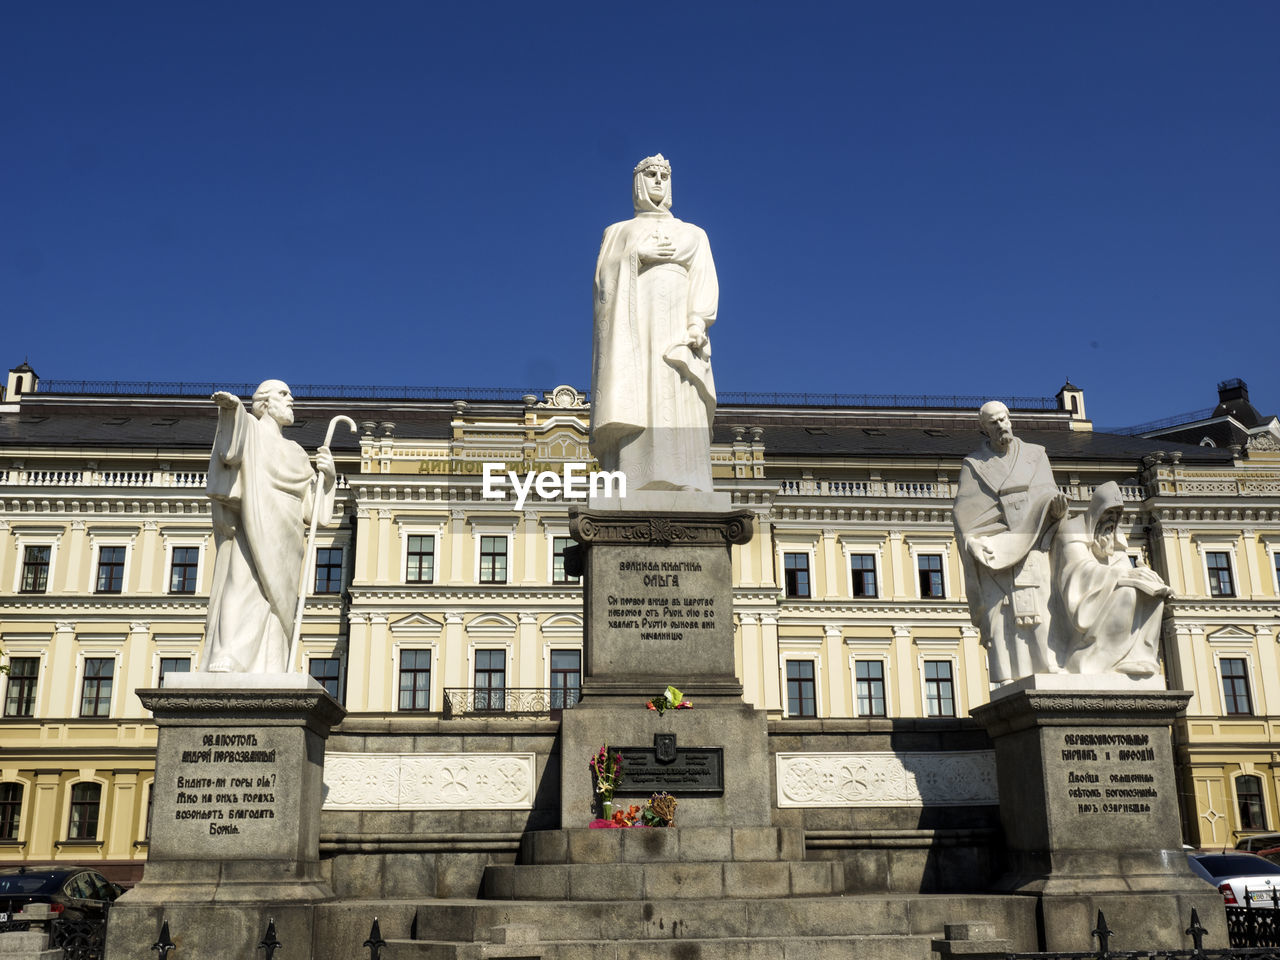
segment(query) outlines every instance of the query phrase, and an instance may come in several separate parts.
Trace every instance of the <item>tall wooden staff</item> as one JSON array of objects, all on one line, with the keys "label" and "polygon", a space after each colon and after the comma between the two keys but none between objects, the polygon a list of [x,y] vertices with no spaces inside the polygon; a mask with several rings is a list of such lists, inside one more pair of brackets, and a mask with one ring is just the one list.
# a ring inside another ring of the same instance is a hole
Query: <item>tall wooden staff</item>
[{"label": "tall wooden staff", "polygon": [[[317,472],[313,494],[313,503],[308,534],[304,541],[303,558],[299,580],[299,586],[294,621],[287,662],[286,672],[292,672],[299,642],[305,602],[308,568],[307,561],[317,528],[322,497],[320,488],[321,476]],[[351,418],[343,415],[333,417],[328,426],[323,446],[330,448],[337,425],[341,422],[347,424],[353,433],[359,432],[357,426]],[[337,480],[335,471],[335,485]]]}]

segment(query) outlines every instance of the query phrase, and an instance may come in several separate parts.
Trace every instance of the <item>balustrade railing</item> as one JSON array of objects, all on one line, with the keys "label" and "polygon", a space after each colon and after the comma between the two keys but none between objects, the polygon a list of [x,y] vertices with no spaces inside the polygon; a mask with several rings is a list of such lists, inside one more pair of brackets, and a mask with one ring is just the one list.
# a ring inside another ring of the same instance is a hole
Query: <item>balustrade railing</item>
[{"label": "balustrade railing", "polygon": [[[951,500],[956,496],[958,484],[947,481],[889,481],[867,480],[836,480],[803,478],[781,480],[777,492],[779,496],[836,497],[874,497]],[[1059,484],[1058,489],[1073,501],[1089,501],[1097,485]],[[1139,485],[1120,485],[1121,496],[1125,502],[1140,502],[1146,499],[1145,489]]]},{"label": "balustrade railing", "polygon": [[577,704],[580,697],[580,690],[574,687],[562,688],[486,688],[445,688],[445,717],[482,716],[554,715]]},{"label": "balustrade railing", "polygon": [[[190,489],[203,489],[206,485],[207,473],[202,471],[109,470],[105,471],[63,470],[30,470],[9,468],[0,470],[0,485],[43,487],[65,486]],[[349,481],[345,474],[338,474],[337,485],[340,489],[349,489]]]}]

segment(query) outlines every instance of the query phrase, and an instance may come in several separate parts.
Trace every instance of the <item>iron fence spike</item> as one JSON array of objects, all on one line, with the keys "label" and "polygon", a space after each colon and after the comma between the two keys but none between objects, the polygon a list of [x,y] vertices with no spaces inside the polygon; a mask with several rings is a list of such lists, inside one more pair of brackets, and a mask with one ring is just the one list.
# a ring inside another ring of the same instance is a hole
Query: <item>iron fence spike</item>
[{"label": "iron fence spike", "polygon": [[267,929],[262,940],[258,946],[266,950],[266,960],[273,960],[275,951],[284,945],[278,939],[274,919],[269,916]]},{"label": "iron fence spike", "polygon": [[1099,909],[1097,915],[1097,924],[1092,933],[1098,940],[1098,950],[1097,957],[1102,960],[1110,956],[1109,941],[1114,932],[1107,925],[1103,911]]},{"label": "iron fence spike", "polygon": [[380,960],[380,950],[387,945],[380,932],[379,918],[375,916],[373,921],[368,939],[362,945],[370,949],[370,960]]},{"label": "iron fence spike", "polygon": [[172,940],[169,925],[167,919],[162,919],[162,926],[156,943],[152,945],[151,949],[157,952],[159,960],[166,960],[169,954],[176,946]]}]

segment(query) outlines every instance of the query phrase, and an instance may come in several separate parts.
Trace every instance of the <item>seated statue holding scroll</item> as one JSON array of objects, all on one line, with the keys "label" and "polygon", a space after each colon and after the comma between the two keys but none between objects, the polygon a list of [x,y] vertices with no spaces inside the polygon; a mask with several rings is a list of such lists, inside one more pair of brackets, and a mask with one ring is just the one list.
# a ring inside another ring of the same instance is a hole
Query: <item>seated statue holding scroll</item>
[{"label": "seated statue holding scroll", "polygon": [[1109,481],[1096,489],[1086,513],[1061,523],[1054,539],[1051,556],[1056,606],[1061,614],[1055,618],[1066,641],[1064,670],[1078,674],[1121,674],[1136,678],[1152,677],[1158,670],[1158,650],[1163,604],[1172,591],[1150,567],[1134,567],[1125,549],[1126,543],[1119,526],[1124,507],[1118,484]]}]

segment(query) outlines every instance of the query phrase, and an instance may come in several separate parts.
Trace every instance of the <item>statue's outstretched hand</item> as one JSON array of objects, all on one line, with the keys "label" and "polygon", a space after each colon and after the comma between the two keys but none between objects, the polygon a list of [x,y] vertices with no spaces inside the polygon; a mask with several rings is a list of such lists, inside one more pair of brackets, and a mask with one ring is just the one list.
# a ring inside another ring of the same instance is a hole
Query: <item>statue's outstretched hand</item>
[{"label": "statue's outstretched hand", "polygon": [[218,391],[211,395],[211,399],[219,408],[230,410],[241,406],[241,402],[240,398],[226,391]]},{"label": "statue's outstretched hand", "polygon": [[334,482],[336,477],[336,469],[333,456],[328,446],[322,446],[317,449],[316,458],[316,468],[323,478],[325,487],[331,486]]},{"label": "statue's outstretched hand", "polygon": [[1051,520],[1055,520],[1060,519],[1066,515],[1068,511],[1068,500],[1065,494],[1059,492],[1051,501],[1049,507],[1049,516]]}]

